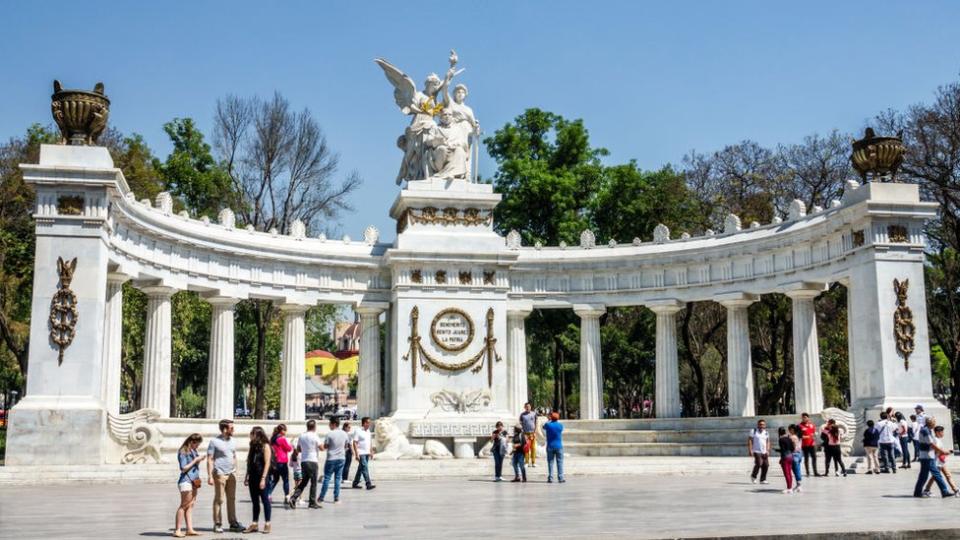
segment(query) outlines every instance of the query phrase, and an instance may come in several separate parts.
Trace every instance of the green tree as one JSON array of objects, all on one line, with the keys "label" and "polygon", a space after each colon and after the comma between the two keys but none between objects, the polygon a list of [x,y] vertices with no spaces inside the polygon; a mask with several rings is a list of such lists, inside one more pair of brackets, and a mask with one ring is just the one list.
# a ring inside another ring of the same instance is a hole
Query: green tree
[{"label": "green tree", "polygon": [[154,167],[158,172],[163,181],[165,189],[180,201],[188,210],[196,215],[215,216],[223,208],[235,206],[238,202],[238,196],[233,187],[230,176],[217,162],[212,154],[210,145],[205,142],[203,134],[197,129],[193,120],[189,118],[176,118],[163,126],[173,145],[173,150],[164,162],[154,159]]}]

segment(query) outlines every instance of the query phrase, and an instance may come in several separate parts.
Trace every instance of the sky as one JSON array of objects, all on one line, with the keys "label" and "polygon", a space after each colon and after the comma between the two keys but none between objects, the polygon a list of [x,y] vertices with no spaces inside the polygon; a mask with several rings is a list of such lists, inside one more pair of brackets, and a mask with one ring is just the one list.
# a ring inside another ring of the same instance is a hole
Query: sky
[{"label": "sky", "polygon": [[[450,48],[456,49],[465,72],[457,78],[471,90],[468,99],[487,136],[532,106],[584,121],[594,145],[609,149],[608,163],[635,160],[647,170],[678,162],[690,151],[711,152],[748,138],[765,145],[798,142],[812,133],[859,132],[876,113],[930,100],[937,86],[960,79],[960,2],[571,2],[567,1],[401,2],[8,2],[3,9],[4,30],[0,38],[0,68],[5,96],[0,101],[0,139],[22,135],[31,123],[52,123],[48,104],[55,77],[67,88],[90,88],[101,80],[111,101],[111,124],[125,133],[140,133],[158,156],[165,157],[172,148],[161,126],[175,117],[191,117],[208,134],[216,101],[229,94],[269,96],[278,91],[297,109],[309,109],[320,122],[332,147],[340,154],[340,178],[355,170],[364,182],[350,200],[356,210],[325,227],[358,238],[369,223],[379,227],[383,241],[393,238],[394,225],[387,212],[399,192],[394,182],[401,156],[394,143],[409,121],[396,109],[389,84],[372,59],[384,56],[420,84],[428,72],[444,73]],[[480,175],[491,177],[496,164],[485,154],[480,160]]]}]

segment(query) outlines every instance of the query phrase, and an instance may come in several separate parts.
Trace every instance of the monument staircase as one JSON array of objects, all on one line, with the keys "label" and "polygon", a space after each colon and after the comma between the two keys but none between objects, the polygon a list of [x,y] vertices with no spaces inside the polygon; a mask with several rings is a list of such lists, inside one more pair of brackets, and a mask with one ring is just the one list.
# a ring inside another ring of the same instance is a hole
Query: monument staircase
[{"label": "monument staircase", "polygon": [[[757,417],[706,417],[702,418],[575,420],[565,421],[564,440],[565,452],[572,456],[612,457],[617,456],[743,456],[748,433],[756,425]],[[798,415],[763,416],[774,439],[778,427],[798,422]],[[822,420],[816,416],[812,419],[819,425]]]}]

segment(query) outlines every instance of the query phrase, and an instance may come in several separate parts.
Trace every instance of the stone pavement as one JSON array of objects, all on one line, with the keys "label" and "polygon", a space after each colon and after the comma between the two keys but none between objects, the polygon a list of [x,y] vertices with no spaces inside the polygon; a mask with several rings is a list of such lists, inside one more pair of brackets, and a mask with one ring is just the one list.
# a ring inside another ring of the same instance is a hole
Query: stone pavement
[{"label": "stone pavement", "polygon": [[[937,538],[960,537],[960,498],[915,499],[910,496],[917,469],[894,475],[810,478],[802,494],[782,495],[783,480],[772,476],[770,485],[752,485],[747,475],[748,460],[744,459],[744,473],[695,476],[571,476],[566,484],[546,484],[544,467],[532,468],[530,484],[493,483],[487,478],[382,481],[374,491],[344,489],[341,505],[328,504],[319,510],[274,508],[274,538],[474,538],[658,538],[769,535],[776,537],[797,533],[866,532],[866,539],[891,530],[954,529]],[[0,539],[65,538],[125,539],[169,536],[178,496],[172,480],[168,485],[119,485],[7,486],[0,490]],[[216,535],[211,532],[211,487],[203,486],[195,517],[204,538],[237,538],[245,535],[232,534]],[[241,485],[238,513],[244,523],[250,522],[250,497]],[[935,534],[925,531],[910,538],[931,538]]]}]

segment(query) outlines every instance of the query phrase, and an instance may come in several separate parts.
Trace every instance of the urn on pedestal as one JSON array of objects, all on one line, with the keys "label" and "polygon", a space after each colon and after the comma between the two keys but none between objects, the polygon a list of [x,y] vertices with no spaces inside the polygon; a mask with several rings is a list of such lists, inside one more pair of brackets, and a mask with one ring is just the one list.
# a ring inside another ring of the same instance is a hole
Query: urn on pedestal
[{"label": "urn on pedestal", "polygon": [[51,98],[51,109],[53,117],[61,132],[60,144],[77,145],[93,145],[105,129],[108,121],[110,100],[104,95],[104,86],[102,82],[96,84],[93,91],[63,89],[60,81],[54,80],[54,93]]}]

